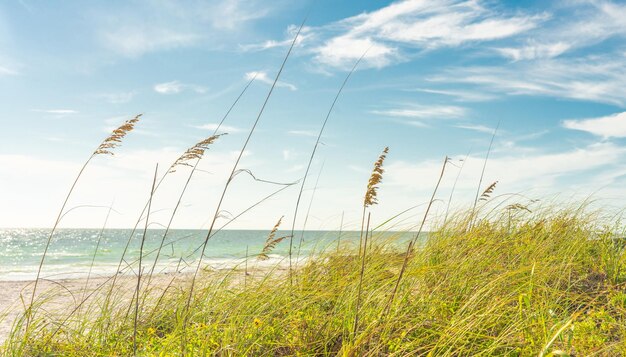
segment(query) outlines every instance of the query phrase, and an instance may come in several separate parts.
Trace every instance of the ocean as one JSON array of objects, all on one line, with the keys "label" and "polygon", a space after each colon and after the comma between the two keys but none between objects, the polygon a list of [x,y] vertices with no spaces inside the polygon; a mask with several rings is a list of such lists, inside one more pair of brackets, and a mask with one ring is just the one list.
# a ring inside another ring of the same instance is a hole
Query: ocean
[{"label": "ocean", "polygon": [[[137,269],[143,230],[137,230],[131,238],[131,229],[57,229],[47,253],[41,277],[48,279],[82,278],[88,276],[93,260],[92,277],[109,276],[117,272],[121,257],[130,239],[122,267],[127,272],[131,269]],[[285,263],[289,248],[288,238],[279,243],[269,256],[268,260],[261,261],[254,258],[261,252],[269,232],[265,230],[224,230],[217,233],[209,240],[203,261],[204,266],[210,269],[226,269],[235,267],[244,263],[248,257],[248,264],[257,265],[273,265]],[[0,229],[0,281],[15,281],[34,280],[50,229]],[[193,230],[178,229],[167,232],[154,272],[189,271],[194,268],[200,253],[199,249],[206,238],[207,230]],[[297,254],[300,240],[302,240],[299,256],[305,258],[329,249],[336,249],[340,237],[341,244],[358,244],[360,232],[316,231],[295,232],[293,251],[294,258]],[[156,256],[156,252],[163,239],[165,230],[148,230],[146,234],[142,266],[145,272],[151,270]],[[398,242],[406,241],[411,237],[411,233],[389,233],[375,234],[375,239],[391,239]],[[288,231],[278,231],[276,237],[288,235]]]}]

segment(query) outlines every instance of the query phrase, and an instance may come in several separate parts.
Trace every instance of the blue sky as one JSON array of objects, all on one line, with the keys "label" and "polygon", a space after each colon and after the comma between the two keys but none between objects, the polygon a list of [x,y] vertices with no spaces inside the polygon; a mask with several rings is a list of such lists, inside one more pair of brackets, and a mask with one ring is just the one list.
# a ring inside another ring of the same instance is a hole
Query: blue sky
[{"label": "blue sky", "polygon": [[[518,199],[577,200],[593,194],[606,206],[621,205],[626,172],[626,4],[607,1],[455,1],[451,0],[363,1],[164,1],[50,2],[25,0],[0,3],[0,121],[4,134],[0,144],[0,227],[49,227],[79,166],[113,127],[141,112],[145,117],[113,157],[95,159],[70,202],[70,207],[89,205],[66,215],[62,227],[99,227],[112,201],[116,211],[108,226],[125,227],[133,224],[147,197],[154,165],[168,166],[183,150],[208,135],[253,74],[257,78],[225,124],[226,133],[206,156],[174,223],[175,227],[205,228],[227,175],[300,23],[310,9],[308,20],[240,165],[263,179],[290,183],[301,178],[318,129],[347,71],[368,47],[369,51],[343,93],[331,117],[306,187],[303,210],[308,206],[317,174],[323,169],[307,225],[311,229],[336,229],[343,211],[348,224],[356,225],[370,168],[385,145],[391,148],[374,218],[378,220],[427,201],[445,155],[452,157],[456,166],[470,152],[458,182],[453,207],[464,207],[472,201],[493,128],[500,123],[483,185],[498,180],[497,194],[524,194]],[[291,187],[233,224],[235,228],[271,228],[280,215],[290,219],[298,189]],[[230,189],[224,209],[234,215],[277,188],[240,176]],[[166,181],[155,201],[155,227],[166,222],[187,173],[182,169]],[[449,165],[435,213],[442,213],[459,168]],[[421,207],[403,215],[405,227],[416,223]]]}]

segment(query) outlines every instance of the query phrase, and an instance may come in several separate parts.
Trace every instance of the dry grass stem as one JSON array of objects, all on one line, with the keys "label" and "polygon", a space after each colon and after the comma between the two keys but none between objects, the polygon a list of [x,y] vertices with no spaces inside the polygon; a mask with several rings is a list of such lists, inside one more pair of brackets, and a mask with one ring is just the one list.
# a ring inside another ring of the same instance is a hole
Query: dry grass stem
[{"label": "dry grass stem", "polygon": [[135,125],[143,114],[139,114],[132,119],[126,121],[120,126],[113,131],[110,136],[105,139],[98,147],[94,152],[93,155],[99,155],[103,154],[108,155],[114,155],[112,150],[120,146],[125,136],[134,129]]},{"label": "dry grass stem", "polygon": [[388,153],[389,149],[387,146],[383,151],[379,158],[375,163],[368,183],[366,192],[364,200],[364,206],[367,207],[372,205],[377,204],[377,194],[378,186],[382,180],[384,171],[383,166],[384,161]]},{"label": "dry grass stem", "polygon": [[498,184],[498,181],[495,181],[486,188],[480,196],[479,201],[487,201],[491,196],[495,189],[497,184]]},{"label": "dry grass stem", "polygon": [[197,143],[193,146],[185,151],[170,167],[168,170],[169,174],[175,172],[177,167],[182,166],[194,167],[194,165],[190,164],[189,161],[196,160],[201,160],[205,153],[205,152],[220,136],[228,134],[223,132],[223,134],[213,135]]},{"label": "dry grass stem", "polygon": [[274,248],[284,239],[289,238],[286,236],[276,237],[277,231],[281,224],[282,220],[284,216],[282,216],[277,222],[271,231],[267,238],[263,248],[261,252],[257,257],[258,260],[265,260],[269,259],[269,255]]}]

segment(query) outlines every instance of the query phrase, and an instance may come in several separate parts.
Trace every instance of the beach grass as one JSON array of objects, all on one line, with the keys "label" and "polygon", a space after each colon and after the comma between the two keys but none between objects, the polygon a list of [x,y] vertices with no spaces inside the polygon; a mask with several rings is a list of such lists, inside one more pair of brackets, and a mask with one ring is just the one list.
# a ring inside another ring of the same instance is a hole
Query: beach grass
[{"label": "beach grass", "polygon": [[[344,79],[322,123],[300,185],[287,236],[276,236],[283,218],[267,224],[273,228],[262,251],[246,253],[246,263],[227,271],[209,272],[202,260],[210,240],[218,231],[275,194],[296,183],[282,184],[256,178],[251,171],[238,166],[304,25],[303,21],[247,134],[222,190],[196,261],[186,263],[190,273],[156,274],[154,266],[198,163],[220,135],[217,131],[254,79],[249,82],[225,114],[214,133],[187,150],[158,180],[155,172],[150,196],[129,236],[115,274],[73,291],[64,282],[52,282],[57,288],[43,292],[36,290],[48,251],[68,201],[83,172],[94,157],[112,153],[139,120],[139,115],[115,130],[85,162],[70,189],[47,239],[31,293],[23,298],[24,313],[14,321],[13,329],[0,349],[3,356],[414,356],[549,356],[626,355],[626,247],[624,229],[619,220],[587,207],[532,207],[514,202],[505,207],[501,200],[490,206],[497,182],[481,187],[495,131],[485,158],[475,199],[468,211],[449,212],[451,193],[443,220],[429,214],[448,164],[446,157],[432,195],[411,239],[407,240],[405,231],[392,238],[380,226],[370,229],[371,206],[377,203],[377,191],[383,180],[383,163],[389,151],[386,147],[374,165],[369,181],[364,183],[360,241],[341,240],[341,236],[303,259],[292,252],[297,216],[306,180],[325,128],[335,104],[360,59]],[[151,270],[142,266],[143,244],[148,227],[152,198],[166,175],[186,166],[192,167],[166,227]],[[277,191],[248,207],[219,228],[216,224],[231,183],[242,172],[262,183],[283,185]],[[289,255],[273,267],[256,268],[282,240],[288,240]],[[129,261],[127,250],[142,220],[144,224],[139,261]]]},{"label": "beach grass", "polygon": [[[620,227],[598,226],[599,215],[577,210],[542,209],[540,214],[516,209],[513,218],[507,208],[497,219],[476,220],[471,213],[457,215],[430,232],[413,248],[392,306],[388,305],[405,257],[400,242],[387,238],[383,241],[372,231],[363,265],[356,245],[331,246],[311,257],[290,276],[282,264],[273,269],[251,270],[248,277],[241,268],[218,274],[200,274],[187,317],[183,316],[189,296],[189,281],[182,275],[167,288],[162,284],[143,288],[138,324],[136,354],[144,356],[179,356],[183,347],[187,356],[242,356],[246,355],[291,356],[431,355],[435,356],[494,355],[524,356],[529,355],[626,355],[626,250]],[[66,320],[67,311],[54,314],[38,313],[26,331],[18,321],[13,334],[4,347],[4,355],[53,356],[125,356],[133,354],[132,300],[119,297],[106,307],[104,298],[91,300]],[[132,294],[132,289],[121,284],[114,294]],[[358,313],[359,322],[355,331],[353,324]],[[256,258],[251,256],[249,264],[253,266]]]}]

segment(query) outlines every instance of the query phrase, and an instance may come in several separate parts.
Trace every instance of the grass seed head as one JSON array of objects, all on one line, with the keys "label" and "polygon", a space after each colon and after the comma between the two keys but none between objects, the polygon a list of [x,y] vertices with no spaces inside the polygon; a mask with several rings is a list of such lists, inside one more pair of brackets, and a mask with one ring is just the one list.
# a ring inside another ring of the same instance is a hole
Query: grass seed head
[{"label": "grass seed head", "polygon": [[110,136],[105,139],[98,147],[94,152],[93,155],[107,154],[108,155],[114,155],[112,150],[120,146],[123,139],[127,134],[133,130],[135,125],[143,114],[139,114],[132,119],[126,121],[120,126],[113,131]]},{"label": "grass seed head", "polygon": [[170,166],[169,173],[175,172],[177,167],[182,166],[193,166],[188,162],[195,159],[200,160],[203,156],[206,150],[221,136],[227,134],[223,133],[225,134],[213,135],[197,143],[193,146],[188,149]]},{"label": "grass seed head", "polygon": [[388,152],[390,148],[386,147],[375,163],[370,178],[368,182],[366,194],[364,200],[364,204],[366,207],[377,203],[377,194],[378,186],[382,180],[384,171],[383,166],[384,161]]}]

